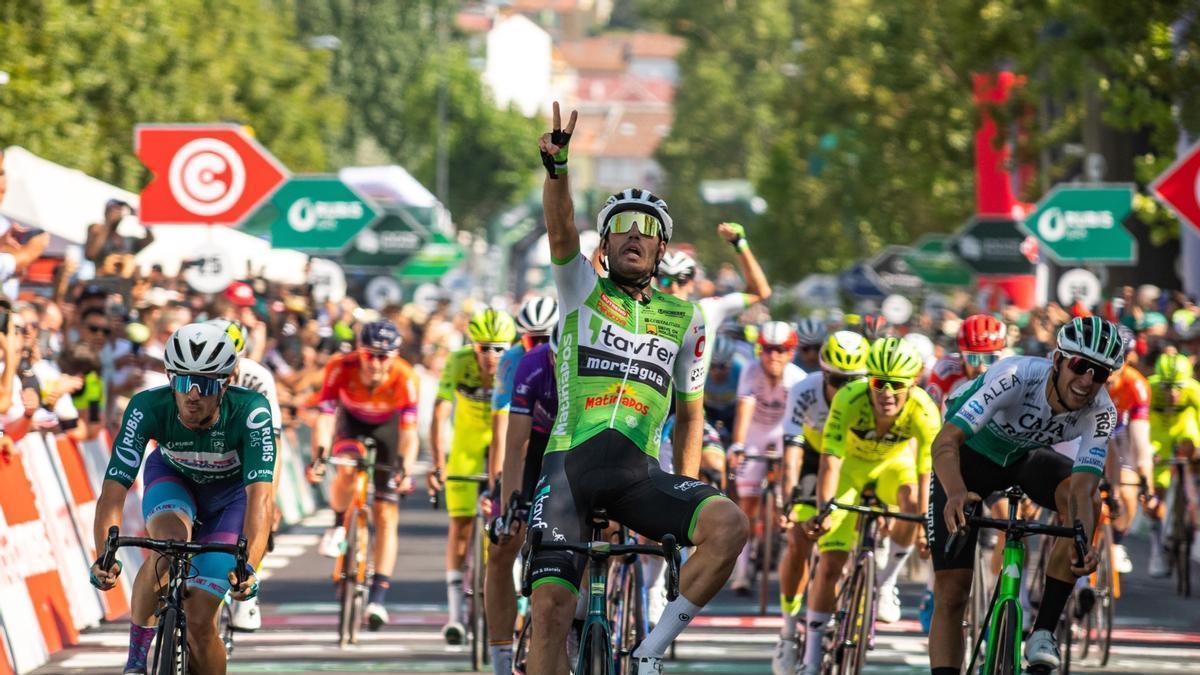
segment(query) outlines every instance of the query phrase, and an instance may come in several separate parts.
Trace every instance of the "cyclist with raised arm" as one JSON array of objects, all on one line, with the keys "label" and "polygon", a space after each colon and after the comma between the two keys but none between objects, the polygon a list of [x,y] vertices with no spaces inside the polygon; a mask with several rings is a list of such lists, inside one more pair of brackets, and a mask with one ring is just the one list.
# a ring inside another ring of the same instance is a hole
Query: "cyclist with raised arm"
[{"label": "cyclist with raised arm", "polygon": [[[472,343],[450,354],[440,378],[430,431],[433,469],[427,476],[428,488],[433,491],[441,489],[446,476],[472,476],[486,473],[489,449],[493,441],[493,419],[492,400],[497,369],[502,355],[516,338],[516,326],[512,317],[504,311],[488,308],[475,313],[468,322],[467,331]],[[479,506],[480,486],[476,483],[460,481],[445,482],[446,509],[450,517],[446,555],[446,581],[449,615],[442,632],[447,644],[463,644],[467,634],[462,622],[465,599],[463,588],[464,569],[474,520]],[[445,429],[453,414],[453,432],[448,444]]]},{"label": "cyclist with raised arm", "polygon": [[[965,507],[994,492],[1017,484],[1038,505],[1058,512],[1066,523],[1081,520],[1089,543],[1099,515],[1099,487],[1117,414],[1103,385],[1124,362],[1124,347],[1115,325],[1097,317],[1072,319],[1057,334],[1057,350],[1049,357],[1010,357],[1000,361],[949,400],[946,421],[933,446],[936,479],[932,486],[926,525],[935,574],[935,604],[929,642],[932,675],[958,674],[963,659],[962,618],[969,597],[978,528],[971,528],[960,554],[950,557],[944,548],[949,535],[966,525]],[[1048,566],[1042,601],[1024,654],[1031,667],[1057,668],[1061,662],[1053,633],[1078,578],[1097,568],[1098,555],[1090,546],[1084,561],[1074,561],[1071,540],[1056,541]],[[1077,439],[1081,441],[1074,461],[1049,449],[1054,444]]]},{"label": "cyclist with raised arm", "polygon": [[[728,457],[729,466],[734,473],[739,506],[750,522],[754,522],[758,515],[763,482],[768,472],[767,461],[746,460],[746,456],[782,458],[784,415],[788,394],[794,385],[805,378],[805,373],[793,363],[798,338],[791,325],[781,321],[764,322],[759,335],[759,344],[762,350],[761,357],[743,370],[739,381],[737,410]],[[750,554],[753,543],[748,542],[738,557],[731,588],[737,593],[748,593],[751,585]],[[769,565],[770,561],[759,561],[763,565]]]},{"label": "cyclist with raised arm", "polygon": [[[273,481],[276,458],[271,410],[263,395],[230,384],[239,357],[232,341],[223,329],[207,324],[189,324],[176,331],[167,341],[164,358],[171,384],[138,392],[129,402],[117,434],[96,510],[94,529],[96,551],[104,551],[109,527],[119,526],[126,497],[142,466],[147,443],[154,441],[158,447],[145,458],[143,510],[148,535],[155,539],[235,544],[243,534],[248,542],[248,573],[245,583],[237,585],[232,554],[204,552],[190,560],[196,575],[186,581],[190,592],[184,604],[191,661],[196,672],[224,674],[227,655],[216,628],[217,613],[227,594],[240,601],[257,595],[258,585],[253,570],[265,554],[274,506]],[[124,673],[146,673],[148,652],[155,633],[155,613],[168,568],[159,553],[150,553],[134,580],[131,604],[130,646]],[[92,565],[92,583],[102,590],[113,588],[121,571],[119,562],[106,571],[97,562]]]},{"label": "cyclist with raised arm", "polygon": [[1173,477],[1169,461],[1176,456],[1193,457],[1200,442],[1200,384],[1193,376],[1193,366],[1189,359],[1172,347],[1161,354],[1155,364],[1155,372],[1148,380],[1151,397],[1149,410],[1150,436],[1154,459],[1153,477],[1150,486],[1153,493],[1145,511],[1150,523],[1150,545],[1149,572],[1152,577],[1164,577],[1169,575],[1170,569],[1164,555],[1163,544],[1163,523],[1166,513],[1165,499]]},{"label": "cyclist with raised arm", "polygon": [[[915,384],[923,369],[922,359],[911,344],[894,336],[876,339],[867,352],[866,365],[867,379],[846,383],[832,400],[823,434],[816,492],[819,507],[833,500],[845,504],[856,504],[863,489],[872,484],[881,503],[908,513],[918,513],[924,510],[930,471],[930,446],[941,424],[936,404]],[[814,574],[806,616],[807,636],[802,674],[818,673],[822,656],[822,635],[835,607],[836,590],[857,537],[857,513],[836,510],[824,518],[820,511],[805,523],[810,536],[818,536],[819,560]],[[879,620],[890,624],[900,618],[900,602],[895,584],[900,571],[919,536],[917,524],[898,521],[891,525],[892,550],[879,573],[877,597]]]},{"label": "cyclist with raised arm", "polygon": [[[364,446],[360,439],[372,438],[376,449],[375,463],[396,467],[400,472],[375,471],[373,475],[375,494],[372,517],[375,526],[374,567],[366,610],[369,628],[377,630],[389,622],[385,601],[398,550],[399,497],[412,490],[411,472],[419,450],[417,427],[418,379],[411,366],[398,353],[401,342],[399,331],[390,321],[376,321],[364,325],[359,332],[358,349],[347,354],[335,354],[325,366],[321,388],[308,403],[320,411],[315,430],[315,457],[308,473],[310,481],[319,483],[324,473],[327,450],[335,456],[351,459],[363,459]],[[343,516],[354,498],[356,467],[343,465],[337,467],[329,492],[330,506],[334,513],[334,525],[324,535],[318,547],[322,556],[335,557],[344,552],[346,535]]]},{"label": "cyclist with raised arm", "polygon": [[[819,376],[814,374],[793,385],[788,395],[784,419],[784,495],[790,496],[796,486],[800,487],[800,497],[815,498],[823,431],[828,417],[830,402],[846,384],[866,377],[866,361],[869,344],[861,335],[848,331],[838,331],[828,336],[818,356],[823,373]],[[803,523],[816,514],[816,506],[797,503],[783,524],[788,531],[788,544],[779,564],[780,597],[783,620],[783,626],[772,660],[773,675],[793,675],[798,657],[797,626],[808,580],[811,549],[814,542],[801,527],[795,527],[792,523]]]},{"label": "cyclist with raised arm", "polygon": [[[269,370],[259,363],[245,356],[245,330],[239,322],[222,319],[213,319],[208,322],[225,331],[233,342],[239,358],[233,375],[232,384],[260,393],[265,397],[270,405],[272,415],[274,440],[275,447],[279,447],[282,428],[282,418],[277,396],[275,379]],[[234,601],[232,605],[231,626],[240,631],[253,632],[261,627],[262,620],[257,597],[241,601]],[[268,540],[268,553],[273,547],[273,536],[278,526],[280,513],[277,507],[272,517],[271,536]],[[273,481],[273,491],[278,494],[279,481],[283,472],[276,472]]]},{"label": "cyclist with raised arm", "polygon": [[[600,277],[580,252],[567,171],[568,145],[577,115],[563,129],[555,102],[553,131],[543,135],[538,143],[548,175],[543,186],[543,203],[552,257],[552,272],[559,295],[562,328],[556,362],[559,405],[531,510],[529,527],[542,529],[549,540],[580,542],[588,535],[593,508],[604,507],[609,517],[656,541],[670,533],[682,544],[696,547],[681,572],[680,595],[670,603],[661,620],[633,653],[633,675],[661,674],[665,650],[726,581],[747,536],[748,523],[736,506],[712,487],[697,479],[703,430],[703,384],[706,376],[704,319],[695,304],[654,290],[652,282],[674,227],[664,201],[642,189],[627,189],[609,198],[596,219],[607,277]],[[530,675],[560,675],[569,671],[565,639],[572,623],[583,567],[582,557],[559,551],[538,551],[531,560],[533,635],[527,670]],[[675,466],[679,474],[665,473],[657,464],[658,434],[666,418],[670,392],[676,392]]]}]

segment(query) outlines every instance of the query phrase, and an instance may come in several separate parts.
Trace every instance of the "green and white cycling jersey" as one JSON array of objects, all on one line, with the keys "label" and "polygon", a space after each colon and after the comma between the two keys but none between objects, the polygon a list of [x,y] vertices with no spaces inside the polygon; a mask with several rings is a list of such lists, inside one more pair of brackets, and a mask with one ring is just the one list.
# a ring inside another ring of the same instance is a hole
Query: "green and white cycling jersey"
[{"label": "green and white cycling jersey", "polygon": [[616,429],[651,457],[657,457],[661,431],[668,412],[672,387],[680,400],[693,400],[702,397],[706,377],[704,317],[695,304],[652,289],[650,301],[637,302],[608,279],[599,277],[587,259],[578,253],[566,261],[551,266],[559,297],[561,329],[556,362],[559,406],[546,453],[569,450],[606,429]]},{"label": "green and white cycling jersey", "polygon": [[197,485],[239,477],[246,483],[270,482],[274,474],[276,451],[274,442],[272,416],[268,402],[262,394],[236,386],[229,386],[221,400],[217,422],[208,429],[197,431],[188,428],[180,421],[173,391],[169,385],[141,391],[130,400],[114,442],[105,477],[130,487],[137,476],[149,441],[155,441],[165,462]]},{"label": "green and white cycling jersey", "polygon": [[1116,422],[1116,411],[1105,388],[1101,388],[1092,403],[1083,409],[1054,415],[1047,398],[1047,382],[1052,372],[1052,362],[1047,358],[1014,356],[1000,360],[965,388],[959,387],[946,403],[946,419],[966,433],[968,447],[1001,466],[1007,466],[1034,449],[1050,447],[1058,443],[1079,439],[1080,449],[1075,459],[1073,472],[1086,472],[1102,475],[1108,448],[1108,441]]}]

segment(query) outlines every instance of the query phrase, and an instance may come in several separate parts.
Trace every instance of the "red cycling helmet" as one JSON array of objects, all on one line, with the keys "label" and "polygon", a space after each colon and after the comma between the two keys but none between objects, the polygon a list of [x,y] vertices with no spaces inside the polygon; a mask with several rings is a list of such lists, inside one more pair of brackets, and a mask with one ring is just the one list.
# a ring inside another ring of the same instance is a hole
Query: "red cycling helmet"
[{"label": "red cycling helmet", "polygon": [[768,321],[763,324],[759,333],[758,344],[763,347],[774,346],[781,347],[785,349],[795,349],[798,344],[798,336],[790,324],[782,321]]},{"label": "red cycling helmet", "polygon": [[986,314],[978,314],[967,317],[962,323],[958,332],[957,340],[960,353],[971,352],[978,353],[997,352],[1003,350],[1006,346],[1006,328],[1005,324],[993,316]]}]

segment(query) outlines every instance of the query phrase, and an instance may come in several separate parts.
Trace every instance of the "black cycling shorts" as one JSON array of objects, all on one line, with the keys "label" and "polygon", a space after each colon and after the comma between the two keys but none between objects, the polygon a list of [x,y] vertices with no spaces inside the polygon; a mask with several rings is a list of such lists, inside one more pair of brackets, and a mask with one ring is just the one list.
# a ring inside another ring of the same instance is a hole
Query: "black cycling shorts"
[{"label": "black cycling shorts", "polygon": [[[343,410],[339,409],[336,420],[333,445],[330,454],[343,454],[338,451],[339,442],[346,440],[373,439],[376,446],[376,463],[401,467],[401,458],[399,454],[399,413],[395,414],[382,423],[374,424],[364,423]],[[386,471],[374,471],[373,478],[376,499],[395,503],[399,502],[399,474]]]},{"label": "black cycling shorts", "polygon": [[[690,545],[692,532],[701,507],[708,500],[724,497],[720,491],[702,481],[665,472],[658,463],[617,430],[607,430],[567,451],[553,452],[545,455],[530,514],[529,530],[542,529],[545,542],[586,542],[591,536],[590,514],[597,508],[606,508],[608,518],[658,542],[667,534],[673,534],[680,545]],[[559,551],[544,551],[536,554],[531,562],[533,586],[556,581],[578,591],[586,561],[582,555]]]},{"label": "black cycling shorts", "polygon": [[[963,444],[959,449],[961,473],[967,490],[986,498],[993,493],[1016,485],[1038,505],[1056,512],[1055,492],[1059,484],[1070,477],[1073,465],[1072,460],[1050,449],[1038,449],[1028,453],[1007,467],[1002,467]],[[945,551],[945,543],[949,536],[944,514],[948,497],[935,473],[930,483],[930,496],[926,522],[926,528],[934,570],[972,569],[979,532],[978,528],[971,528],[966,544],[958,556],[949,559]]]},{"label": "black cycling shorts", "polygon": [[523,468],[522,490],[520,496],[521,503],[527,504],[531,502],[541,471],[544,452],[549,440],[549,435],[536,431],[531,431]]}]

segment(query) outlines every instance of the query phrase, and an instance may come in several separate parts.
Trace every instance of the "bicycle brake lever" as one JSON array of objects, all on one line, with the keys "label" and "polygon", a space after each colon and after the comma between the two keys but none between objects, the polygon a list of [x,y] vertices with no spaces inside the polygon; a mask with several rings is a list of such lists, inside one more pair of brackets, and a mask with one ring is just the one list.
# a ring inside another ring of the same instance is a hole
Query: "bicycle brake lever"
[{"label": "bicycle brake lever", "polygon": [[532,561],[536,552],[540,546],[543,534],[542,529],[535,529],[530,532],[524,556],[524,567],[522,577],[522,581],[521,592],[524,597],[530,597],[532,592]]},{"label": "bicycle brake lever", "polygon": [[119,534],[119,527],[114,525],[109,528],[104,550],[100,560],[100,566],[102,571],[106,572],[114,565],[117,547],[117,541]]},{"label": "bicycle brake lever", "polygon": [[944,550],[948,558],[955,558],[960,555],[966,544],[969,537],[970,519],[975,516],[979,506],[979,502],[973,502],[964,509],[965,522],[964,526],[950,536],[947,540]]},{"label": "bicycle brake lever", "polygon": [[668,579],[667,596],[669,601],[673,601],[679,596],[679,563],[680,557],[679,548],[676,544],[676,539],[672,534],[666,534],[661,543],[668,570]]},{"label": "bicycle brake lever", "polygon": [[1087,541],[1082,523],[1078,518],[1074,522],[1074,534],[1073,538],[1077,557],[1075,563],[1076,568],[1083,568],[1087,551]]},{"label": "bicycle brake lever", "polygon": [[237,545],[238,547],[238,553],[236,558],[235,571],[235,577],[239,587],[246,581],[247,575],[246,569],[248,562],[247,539],[243,536],[239,538]]}]

